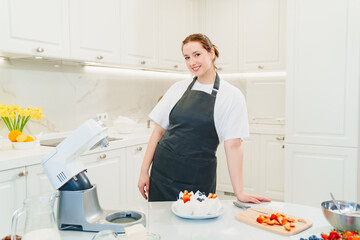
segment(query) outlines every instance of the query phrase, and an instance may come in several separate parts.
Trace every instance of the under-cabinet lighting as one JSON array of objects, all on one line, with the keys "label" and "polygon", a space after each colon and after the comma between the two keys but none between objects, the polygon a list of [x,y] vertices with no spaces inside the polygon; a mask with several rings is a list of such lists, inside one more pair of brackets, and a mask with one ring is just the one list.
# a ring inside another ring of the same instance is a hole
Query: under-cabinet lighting
[{"label": "under-cabinet lighting", "polygon": [[43,59],[43,57],[39,56],[35,56],[35,59]]}]

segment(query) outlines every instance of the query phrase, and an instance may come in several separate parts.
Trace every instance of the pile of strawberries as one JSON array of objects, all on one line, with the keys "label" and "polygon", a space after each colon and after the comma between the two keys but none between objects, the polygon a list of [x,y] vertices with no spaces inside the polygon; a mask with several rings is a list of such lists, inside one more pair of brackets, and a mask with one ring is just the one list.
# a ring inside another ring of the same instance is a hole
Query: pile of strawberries
[{"label": "pile of strawberries", "polygon": [[284,227],[287,231],[291,231],[291,229],[295,227],[295,220],[294,218],[286,217],[284,214],[278,213],[274,214],[271,214],[271,216],[267,216],[262,214],[255,220],[259,223],[262,224],[264,223],[270,225],[277,225],[284,226]]}]

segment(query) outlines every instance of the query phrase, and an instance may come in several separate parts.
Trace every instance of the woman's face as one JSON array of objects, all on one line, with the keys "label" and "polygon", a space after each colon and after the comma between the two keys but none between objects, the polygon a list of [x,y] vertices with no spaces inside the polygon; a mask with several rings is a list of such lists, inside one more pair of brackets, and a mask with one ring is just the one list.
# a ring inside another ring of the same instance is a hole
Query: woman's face
[{"label": "woman's face", "polygon": [[187,67],[190,71],[192,73],[196,76],[198,77],[203,75],[213,68],[213,63],[212,61],[214,57],[214,51],[209,52],[205,49],[203,47],[201,43],[196,41],[191,42],[187,43],[183,46],[183,53]]}]

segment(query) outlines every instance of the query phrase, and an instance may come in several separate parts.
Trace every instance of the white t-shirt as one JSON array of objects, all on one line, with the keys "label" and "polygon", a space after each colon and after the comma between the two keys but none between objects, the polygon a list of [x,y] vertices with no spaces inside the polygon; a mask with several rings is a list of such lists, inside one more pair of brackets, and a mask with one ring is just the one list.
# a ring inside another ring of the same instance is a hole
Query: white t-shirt
[{"label": "white t-shirt", "polygon": [[[231,139],[248,137],[249,135],[248,117],[245,99],[240,90],[224,80],[221,79],[218,93],[217,94],[214,109],[214,121],[216,130],[220,141],[225,141]],[[165,129],[167,129],[169,125],[169,115],[174,106],[182,96],[193,79],[176,82],[170,87],[149,115],[151,119]],[[211,94],[213,86],[213,84],[202,84],[196,81],[191,90],[200,90]]]}]

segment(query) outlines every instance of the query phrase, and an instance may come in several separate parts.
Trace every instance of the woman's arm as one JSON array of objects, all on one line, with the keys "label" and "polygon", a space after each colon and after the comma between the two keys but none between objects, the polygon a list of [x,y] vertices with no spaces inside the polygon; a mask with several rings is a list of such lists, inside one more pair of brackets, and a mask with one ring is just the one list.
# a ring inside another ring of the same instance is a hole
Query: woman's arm
[{"label": "woman's arm", "polygon": [[239,138],[235,139],[231,139],[224,142],[224,144],[226,155],[228,168],[234,192],[238,200],[243,202],[247,202],[260,203],[260,201],[271,201],[264,197],[245,193],[243,189],[243,155],[242,140]]},{"label": "woman's arm", "polygon": [[138,187],[140,192],[145,199],[147,199],[147,195],[149,192],[149,170],[155,151],[157,144],[160,140],[164,134],[166,130],[160,126],[161,125],[156,124],[148,144],[145,154],[143,162],[141,166],[140,175],[138,183]]}]

